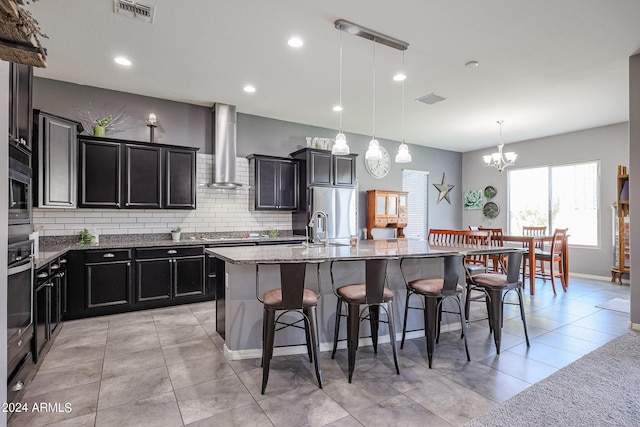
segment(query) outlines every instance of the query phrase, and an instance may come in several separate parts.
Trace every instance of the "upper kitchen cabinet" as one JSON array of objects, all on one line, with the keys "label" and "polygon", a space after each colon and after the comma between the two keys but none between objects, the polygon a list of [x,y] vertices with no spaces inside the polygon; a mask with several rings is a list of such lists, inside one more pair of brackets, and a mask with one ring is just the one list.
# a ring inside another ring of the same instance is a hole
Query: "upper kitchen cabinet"
[{"label": "upper kitchen cabinet", "polygon": [[249,209],[254,210],[280,210],[289,211],[298,209],[298,195],[299,179],[298,175],[299,161],[291,159],[259,155],[249,155],[249,182],[252,184],[249,191]]},{"label": "upper kitchen cabinet", "polygon": [[34,109],[33,140],[35,147],[34,153],[34,167],[37,176],[34,180],[36,187],[34,204],[38,207],[49,208],[77,208],[77,132],[82,129],[80,123]]},{"label": "upper kitchen cabinet", "polygon": [[165,199],[165,207],[172,209],[196,209],[196,153],[195,149],[168,147],[164,149],[166,166],[165,181],[166,196]]},{"label": "upper kitchen cabinet", "polygon": [[86,136],[81,136],[80,141],[80,207],[103,208],[145,208],[196,209],[196,148],[169,146],[165,145]]},{"label": "upper kitchen cabinet", "polygon": [[33,70],[31,66],[22,64],[10,63],[9,94],[9,131],[10,139],[31,151],[32,125],[32,90]]},{"label": "upper kitchen cabinet", "polygon": [[161,172],[162,160],[162,149],[158,146],[150,146],[131,143],[124,144],[125,156],[125,204],[126,208],[162,208],[162,176]]},{"label": "upper kitchen cabinet", "polygon": [[356,165],[355,163],[357,154],[339,155],[332,155],[330,151],[318,149],[304,148],[291,154],[291,157],[301,160],[300,172],[300,176],[305,178],[306,182],[306,186],[324,186],[347,187],[355,187],[356,183]]}]

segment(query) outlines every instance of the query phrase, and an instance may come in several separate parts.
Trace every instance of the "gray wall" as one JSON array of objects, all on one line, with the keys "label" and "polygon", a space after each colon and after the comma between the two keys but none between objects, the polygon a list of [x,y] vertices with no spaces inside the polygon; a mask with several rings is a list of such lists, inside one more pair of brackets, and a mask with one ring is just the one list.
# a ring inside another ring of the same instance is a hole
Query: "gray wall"
[{"label": "gray wall", "polygon": [[[34,78],[34,108],[72,119],[78,120],[78,114],[92,106],[93,111],[102,115],[112,113],[125,106],[130,119],[126,124],[128,128],[124,131],[108,135],[117,138],[148,141],[149,134],[145,119],[151,111],[157,115],[160,125],[156,132],[156,142],[199,147],[201,152],[213,154],[210,142],[211,134],[211,119],[210,108],[58,81],[39,78]],[[360,192],[359,205],[359,227],[365,227],[366,190],[374,189],[391,190],[402,190],[402,168],[430,171],[429,206],[430,227],[459,228],[462,220],[462,197],[460,191],[462,178],[460,153],[410,144],[413,162],[401,165],[393,163],[389,175],[380,181],[372,177],[365,171],[364,156],[371,136],[345,133],[352,153],[357,153],[357,174]],[[253,153],[280,156],[286,156],[307,144],[305,137],[317,137],[334,138],[336,130],[244,114],[240,112],[238,116],[238,134],[237,155],[243,157]],[[447,181],[455,186],[451,193],[451,205],[445,201],[436,204],[438,192],[432,184],[441,182],[443,172],[447,177]],[[398,142],[380,139],[380,143],[387,149],[393,160],[399,146]]]},{"label": "gray wall", "polygon": [[[628,123],[622,123],[592,129],[510,144],[505,147],[505,151],[515,151],[518,155],[515,168],[524,168],[545,165],[552,165],[595,160],[600,161],[600,211],[599,248],[570,247],[570,271],[594,276],[609,277],[612,263],[612,218],[611,205],[616,199],[617,165],[629,165],[629,156]],[[483,189],[488,185],[492,185],[499,191],[494,199],[501,208],[501,214],[491,222],[492,226],[507,228],[507,173],[500,174],[494,167],[484,167],[482,155],[492,153],[497,147],[464,153],[462,162],[463,178],[463,192],[473,189]],[[463,211],[463,226],[474,225],[489,225],[489,221],[482,216],[482,211]],[[510,230],[511,234],[519,234],[521,230]]]},{"label": "gray wall", "polygon": [[[630,85],[629,83],[630,101],[629,152],[630,166],[629,170],[630,190],[630,206],[635,206],[630,211],[630,218],[631,230],[638,230],[640,222],[640,210],[636,207],[640,201],[640,53],[630,57],[629,73]],[[636,231],[631,240],[630,266],[631,272],[631,319],[634,329],[640,329],[640,285],[636,285],[633,280],[640,270],[640,239],[637,238],[638,234]]]},{"label": "gray wall", "polygon": [[[0,224],[5,224],[0,229],[0,276],[3,280],[0,280],[0,342],[3,349],[0,353],[0,378],[7,379],[7,279],[7,241],[8,205],[8,185],[0,186]],[[0,135],[8,135],[8,119],[9,115],[8,110],[9,64],[4,61],[0,61],[0,103]],[[0,147],[0,176],[8,176],[8,145],[4,142]],[[4,385],[0,387],[0,402],[7,402],[7,390]],[[6,425],[6,413],[2,412],[0,416],[0,426]]]}]

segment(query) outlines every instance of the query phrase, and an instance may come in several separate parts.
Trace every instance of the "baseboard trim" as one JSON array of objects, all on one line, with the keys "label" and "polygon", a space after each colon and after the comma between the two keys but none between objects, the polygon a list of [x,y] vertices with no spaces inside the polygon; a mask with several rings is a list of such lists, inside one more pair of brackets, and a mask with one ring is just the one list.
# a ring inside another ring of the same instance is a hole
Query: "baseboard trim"
[{"label": "baseboard trim", "polygon": [[[614,280],[613,279],[612,281],[610,276],[602,276],[587,274],[579,273],[575,273],[571,272],[569,277],[578,277],[582,278],[609,282],[616,283]],[[625,284],[630,284],[630,283],[629,279],[622,279],[622,283]]]}]

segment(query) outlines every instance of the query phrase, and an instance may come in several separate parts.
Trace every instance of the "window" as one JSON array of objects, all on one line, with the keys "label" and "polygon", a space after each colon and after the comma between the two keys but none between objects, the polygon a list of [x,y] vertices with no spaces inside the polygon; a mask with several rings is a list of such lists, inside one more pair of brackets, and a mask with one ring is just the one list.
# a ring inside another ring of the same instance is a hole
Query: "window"
[{"label": "window", "polygon": [[403,170],[403,191],[408,192],[408,212],[407,225],[404,229],[404,236],[412,238],[426,239],[428,230],[428,184],[429,173],[424,171],[408,170]]},{"label": "window", "polygon": [[550,235],[556,228],[569,228],[570,244],[588,246],[597,246],[599,241],[599,161],[583,163],[513,170],[508,171],[509,230],[510,234],[520,234],[523,226],[546,226]]}]

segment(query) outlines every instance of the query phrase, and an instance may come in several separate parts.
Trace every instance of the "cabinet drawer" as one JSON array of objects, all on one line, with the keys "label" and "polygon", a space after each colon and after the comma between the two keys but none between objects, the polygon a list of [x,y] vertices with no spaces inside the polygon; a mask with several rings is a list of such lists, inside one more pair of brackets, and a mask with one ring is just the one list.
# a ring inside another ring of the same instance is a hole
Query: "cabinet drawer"
[{"label": "cabinet drawer", "polygon": [[131,259],[131,250],[127,249],[117,249],[115,250],[103,250],[87,251],[85,255],[85,262],[88,263],[106,262],[125,261]]},{"label": "cabinet drawer", "polygon": [[383,227],[383,228],[387,226],[388,221],[386,216],[376,216],[375,219],[375,226],[376,228]]},{"label": "cabinet drawer", "polygon": [[388,215],[387,218],[387,222],[390,224],[397,224],[398,222],[398,217],[395,215]]},{"label": "cabinet drawer", "polygon": [[197,246],[195,247],[162,247],[136,249],[136,259],[149,259],[157,258],[178,257],[204,255],[204,246]]}]

